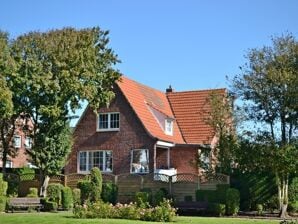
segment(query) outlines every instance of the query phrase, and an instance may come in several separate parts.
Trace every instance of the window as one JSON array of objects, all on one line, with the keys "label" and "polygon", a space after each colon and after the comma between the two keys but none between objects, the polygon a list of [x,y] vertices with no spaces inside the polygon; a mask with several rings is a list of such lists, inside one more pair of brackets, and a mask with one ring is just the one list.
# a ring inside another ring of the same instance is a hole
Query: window
[{"label": "window", "polygon": [[15,148],[20,148],[21,146],[21,136],[17,135],[15,135],[13,140],[13,144]]},{"label": "window", "polygon": [[26,137],[25,140],[25,147],[26,149],[30,149],[32,146],[32,139],[30,137]]},{"label": "window", "polygon": [[165,134],[169,135],[173,135],[173,120],[171,119],[166,119],[165,122]]},{"label": "window", "polygon": [[7,168],[13,168],[13,162],[11,160],[7,160],[5,166]]},{"label": "window", "polygon": [[131,152],[131,173],[149,173],[149,153],[148,149],[133,149]]},{"label": "window", "polygon": [[98,116],[98,131],[115,131],[119,130],[120,126],[120,115],[118,112],[114,112],[112,113],[100,113]]},{"label": "window", "polygon": [[112,151],[108,151],[103,150],[99,151],[83,151],[79,152],[79,172],[84,173],[88,173],[93,167],[97,167],[103,172],[112,172]]}]

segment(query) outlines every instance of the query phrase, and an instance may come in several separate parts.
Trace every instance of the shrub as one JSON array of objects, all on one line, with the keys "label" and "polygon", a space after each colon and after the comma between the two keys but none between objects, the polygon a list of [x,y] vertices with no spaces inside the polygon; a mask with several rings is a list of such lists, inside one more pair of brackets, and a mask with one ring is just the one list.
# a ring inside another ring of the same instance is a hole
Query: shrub
[{"label": "shrub", "polygon": [[162,203],[164,199],[167,198],[168,194],[167,190],[165,188],[161,188],[155,193],[153,203],[155,206],[160,205],[161,201]]},{"label": "shrub", "polygon": [[36,198],[38,197],[38,189],[36,188],[29,188],[29,194],[28,192],[27,197],[31,197]]},{"label": "shrub", "polygon": [[264,205],[265,209],[270,210],[272,213],[275,210],[279,208],[279,202],[278,195],[276,194],[274,195],[270,198],[270,199],[266,201]]},{"label": "shrub", "polygon": [[7,182],[3,180],[3,175],[4,174],[0,173],[0,196],[6,196],[7,194],[8,184]]},{"label": "shrub", "polygon": [[141,208],[145,208],[150,206],[149,202],[149,198],[150,196],[148,192],[136,192],[135,197],[135,201],[137,206]]},{"label": "shrub", "polygon": [[80,190],[81,198],[81,203],[85,203],[85,202],[90,200],[91,194],[91,187],[92,189],[91,182],[88,180],[83,180],[79,181],[77,185]]},{"label": "shrub", "polygon": [[216,191],[217,201],[218,203],[225,204],[226,202],[226,191],[231,187],[227,184],[218,184],[217,187]]},{"label": "shrub", "polygon": [[212,190],[197,190],[196,193],[196,201],[204,201],[206,202],[213,203],[217,202],[217,196],[216,191]]},{"label": "shrub", "polygon": [[290,212],[294,212],[294,213],[298,212],[298,201],[294,202],[289,202],[288,207],[288,211]]},{"label": "shrub", "polygon": [[[171,207],[171,201],[166,199],[164,199],[160,204],[160,205],[153,208],[150,208],[145,212],[143,217],[140,218],[143,220],[149,221],[164,222],[172,222],[174,218],[176,215],[176,209]],[[141,214],[143,214],[142,212]]]},{"label": "shrub", "polygon": [[64,185],[58,184],[49,184],[47,190],[47,196],[49,199],[49,201],[56,202],[58,206],[59,205],[61,204],[61,199],[62,195],[61,193],[63,186]]},{"label": "shrub", "polygon": [[44,209],[45,211],[49,211],[54,212],[52,211],[57,211],[58,205],[56,202],[52,201],[45,201],[44,204]]},{"label": "shrub", "polygon": [[240,205],[240,194],[238,190],[233,188],[231,188],[226,191],[226,211],[228,215],[236,215],[238,213]]},{"label": "shrub", "polygon": [[102,176],[101,172],[98,167],[93,167],[90,172],[91,190],[91,202],[95,202],[100,200],[101,199],[102,185]]},{"label": "shrub", "polygon": [[208,211],[211,215],[218,216],[219,216],[219,217],[224,215],[226,212],[226,206],[225,204],[215,203],[210,203],[208,206]]},{"label": "shrub", "polygon": [[131,203],[129,204],[121,205],[117,207],[119,218],[125,219],[136,220],[140,219],[141,215],[139,209],[137,205],[133,203]]},{"label": "shrub", "polygon": [[4,212],[6,207],[6,203],[7,199],[6,196],[0,196],[0,212]]},{"label": "shrub", "polygon": [[116,203],[117,199],[118,190],[117,185],[116,185],[111,182],[107,182],[102,185],[102,190],[101,197],[104,202],[108,202],[114,204]]},{"label": "shrub", "polygon": [[279,223],[281,224],[298,224],[298,220],[284,220]]},{"label": "shrub", "polygon": [[298,177],[294,178],[293,178],[290,185],[289,186],[289,202],[293,203],[297,202],[298,204]]},{"label": "shrub", "polygon": [[78,188],[74,188],[72,191],[73,200],[73,204],[76,205],[82,204],[81,203],[81,190]]},{"label": "shrub", "polygon": [[73,206],[73,197],[71,188],[67,187],[63,187],[62,190],[62,208],[66,210],[68,210],[72,208]]},{"label": "shrub", "polygon": [[256,206],[256,210],[258,215],[262,215],[263,213],[263,205],[261,204],[257,204]]}]

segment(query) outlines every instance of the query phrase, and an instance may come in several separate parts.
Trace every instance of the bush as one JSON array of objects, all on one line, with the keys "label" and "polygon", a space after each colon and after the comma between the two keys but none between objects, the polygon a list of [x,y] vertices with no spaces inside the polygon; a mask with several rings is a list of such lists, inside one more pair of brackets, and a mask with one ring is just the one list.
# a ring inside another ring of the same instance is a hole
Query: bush
[{"label": "bush", "polygon": [[101,197],[104,202],[109,203],[116,204],[118,191],[117,185],[116,185],[111,182],[107,182],[102,185],[102,190]]},{"label": "bush", "polygon": [[289,202],[288,207],[288,211],[291,212],[297,213],[298,211],[298,201],[294,202]]},{"label": "bush", "polygon": [[284,220],[279,223],[281,224],[298,224],[298,220]]},{"label": "bush", "polygon": [[7,194],[8,184],[7,182],[3,180],[3,175],[4,174],[0,173],[0,196],[6,196]]},{"label": "bush", "polygon": [[91,187],[92,189],[91,182],[88,180],[83,180],[79,181],[77,185],[80,190],[81,198],[81,203],[85,203],[85,202],[90,200],[91,194]]},{"label": "bush", "polygon": [[141,208],[146,208],[150,206],[149,201],[150,196],[148,192],[136,192],[135,197],[135,201],[137,206]]},{"label": "bush", "polygon": [[236,215],[238,213],[240,205],[240,194],[238,190],[233,188],[231,188],[226,191],[226,211],[228,215]]},{"label": "bush", "polygon": [[76,205],[82,204],[81,203],[81,190],[78,188],[74,188],[72,191],[73,200],[73,204]]},{"label": "bush", "polygon": [[91,190],[91,199],[90,197],[91,202],[95,202],[101,200],[102,184],[102,176],[101,172],[98,167],[93,167],[90,172]]},{"label": "bush", "polygon": [[213,203],[217,202],[217,194],[216,194],[217,192],[213,190],[197,190],[196,193],[196,201],[203,201],[211,203]]},{"label": "bush", "polygon": [[214,216],[219,216],[219,217],[224,215],[226,212],[226,208],[225,204],[215,203],[210,203],[208,206],[208,213],[209,213]]},{"label": "bush", "polygon": [[289,193],[288,191],[289,197],[289,202],[294,203],[296,203],[297,202],[298,204],[298,177],[294,178],[293,178],[290,185],[289,186]]},{"label": "bush", "polygon": [[6,208],[6,204],[7,200],[6,196],[0,196],[0,212],[4,212]]},{"label": "bush", "polygon": [[29,188],[29,194],[28,192],[27,197],[31,197],[36,198],[38,197],[38,189],[36,188]]},{"label": "bush", "polygon": [[58,207],[58,204],[56,202],[52,201],[45,201],[44,204],[44,210],[47,211],[48,211],[52,212],[57,211]]},{"label": "bush", "polygon": [[226,192],[230,187],[230,185],[226,184],[218,184],[217,187],[216,193],[217,197],[217,201],[218,203],[225,204],[226,202]]},{"label": "bush", "polygon": [[167,198],[168,194],[167,190],[165,188],[161,188],[155,193],[153,203],[155,206],[160,205],[161,202],[163,202],[163,200]]},{"label": "bush", "polygon": [[68,210],[72,208],[73,206],[73,197],[71,188],[67,187],[64,187],[62,190],[62,208],[66,210]]},{"label": "bush", "polygon": [[265,202],[264,206],[266,210],[270,210],[272,213],[275,209],[276,211],[279,207],[279,202],[278,195],[276,194],[274,195],[273,195],[270,199]]},{"label": "bush", "polygon": [[263,205],[261,204],[257,204],[256,206],[256,210],[258,215],[262,215],[263,213]]},{"label": "bush", "polygon": [[47,199],[48,197],[49,201],[56,202],[58,206],[59,205],[61,204],[61,200],[62,194],[63,185],[59,184],[49,184],[47,190]]},{"label": "bush", "polygon": [[172,208],[170,200],[164,199],[160,204],[160,205],[153,208],[150,208],[141,212],[141,220],[149,221],[164,222],[172,222],[174,218],[176,215],[176,209]]}]

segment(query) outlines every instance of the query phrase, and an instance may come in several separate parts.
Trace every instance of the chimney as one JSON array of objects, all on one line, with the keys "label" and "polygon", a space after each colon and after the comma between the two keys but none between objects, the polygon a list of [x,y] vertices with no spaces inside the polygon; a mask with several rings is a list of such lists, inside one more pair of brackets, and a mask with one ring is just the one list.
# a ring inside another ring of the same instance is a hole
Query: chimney
[{"label": "chimney", "polygon": [[174,91],[173,90],[170,84],[169,86],[166,90],[166,93],[170,93]]}]

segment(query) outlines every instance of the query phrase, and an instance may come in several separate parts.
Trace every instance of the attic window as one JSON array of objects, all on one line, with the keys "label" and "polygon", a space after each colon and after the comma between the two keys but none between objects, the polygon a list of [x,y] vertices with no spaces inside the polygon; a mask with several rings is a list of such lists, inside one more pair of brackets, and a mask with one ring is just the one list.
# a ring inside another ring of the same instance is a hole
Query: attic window
[{"label": "attic window", "polygon": [[173,120],[168,118],[166,119],[165,120],[165,134],[168,135],[173,135]]},{"label": "attic window", "polygon": [[100,113],[98,116],[98,122],[97,131],[118,131],[120,128],[120,114],[117,112],[113,112],[111,113]]}]

